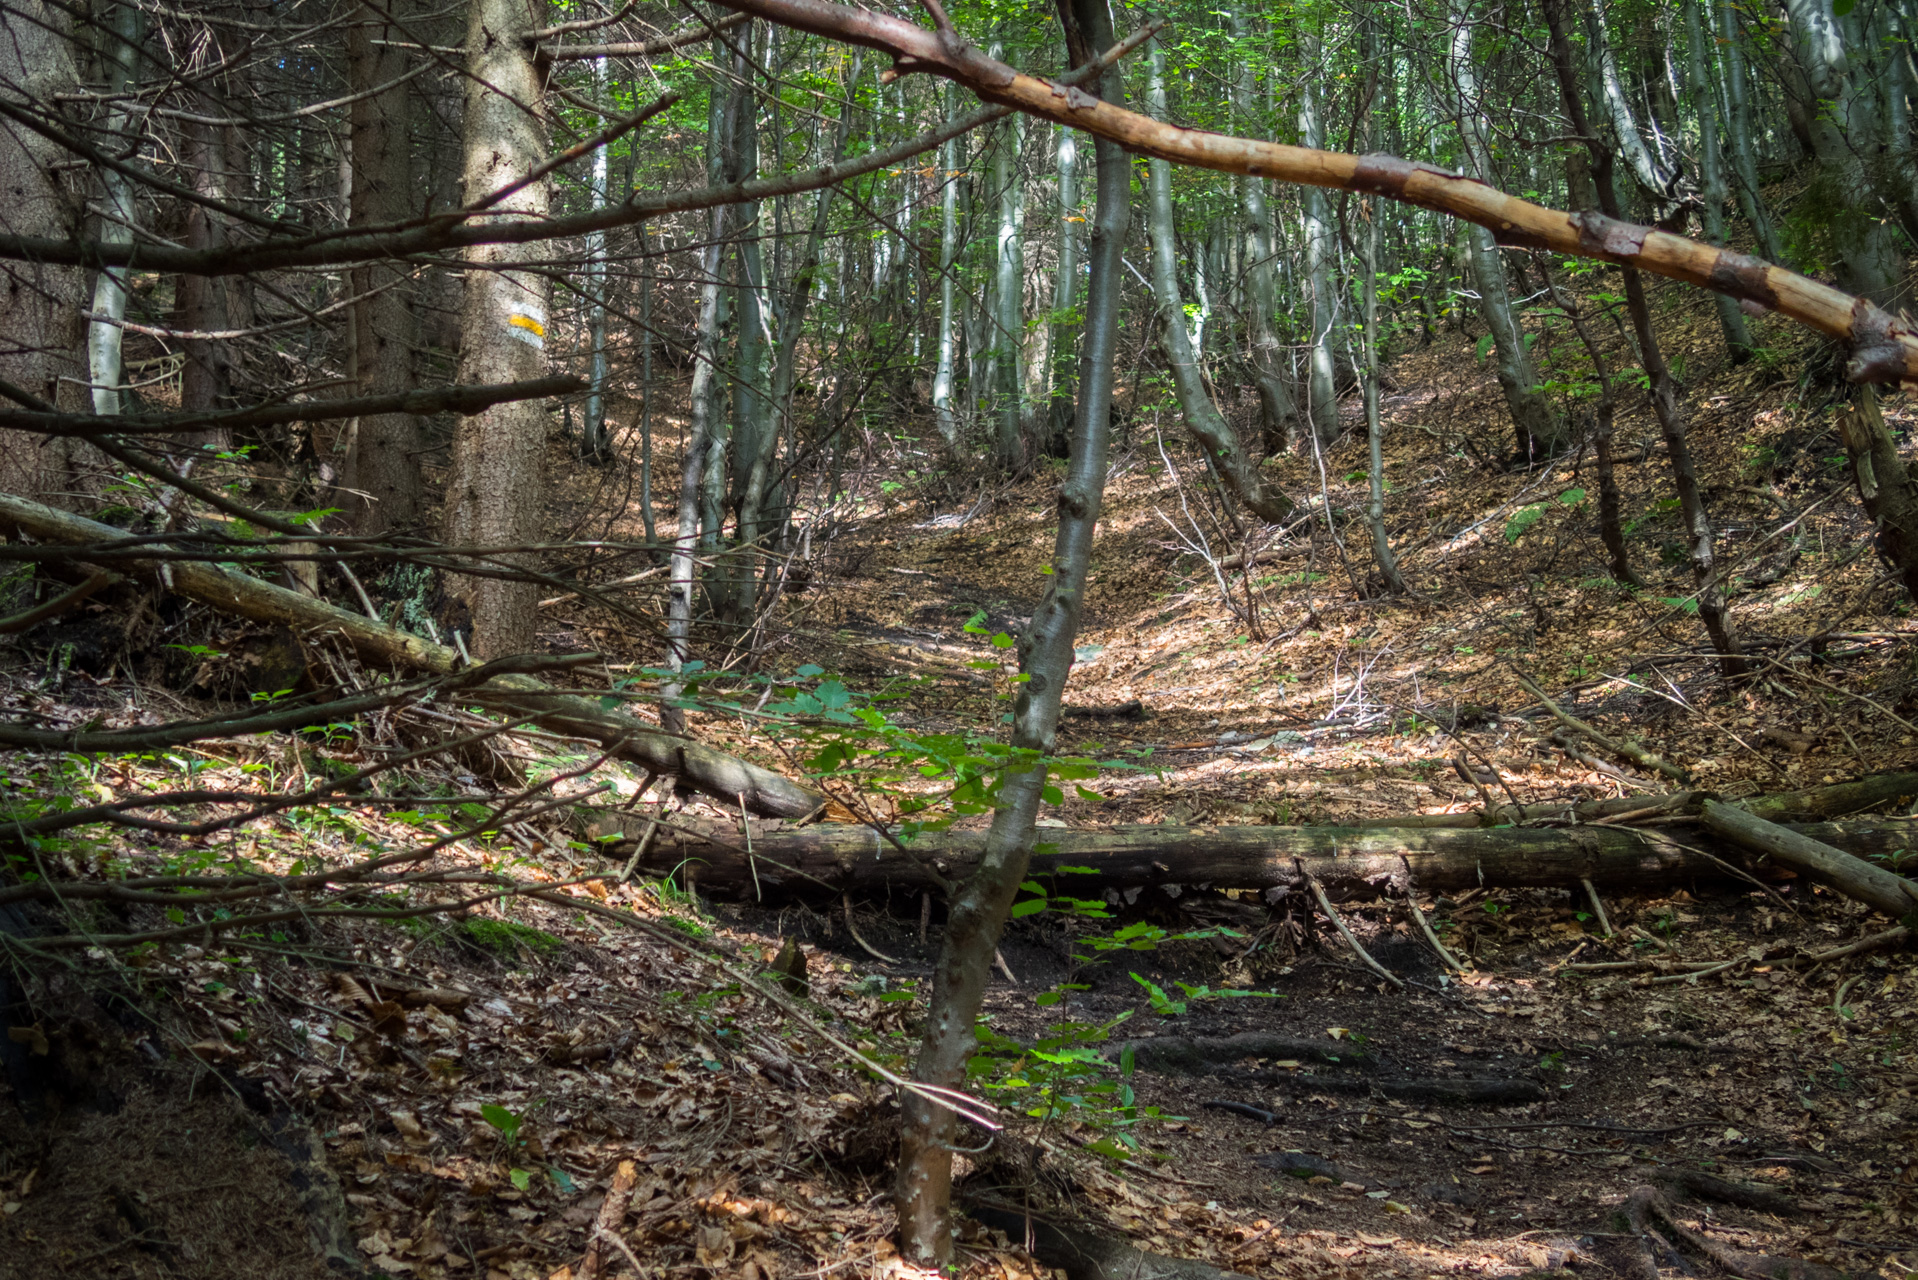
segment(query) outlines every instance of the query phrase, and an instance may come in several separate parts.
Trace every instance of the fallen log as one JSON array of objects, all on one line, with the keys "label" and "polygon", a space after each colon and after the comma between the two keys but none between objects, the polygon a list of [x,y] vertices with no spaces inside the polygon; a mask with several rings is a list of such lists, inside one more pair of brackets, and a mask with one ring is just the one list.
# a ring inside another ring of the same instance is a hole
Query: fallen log
[{"label": "fallen log", "polygon": [[[1446,829],[1366,829],[1331,827],[1194,827],[1154,825],[1069,831],[1044,829],[1030,872],[1057,893],[1086,898],[1110,891],[1157,886],[1175,897],[1187,887],[1303,891],[1309,874],[1340,898],[1369,897],[1403,886],[1441,892],[1480,887],[1577,887],[1583,879],[1614,890],[1724,877],[1738,850],[1694,833],[1647,833],[1625,827]],[[853,826],[796,827],[754,821],[749,850],[736,827],[662,829],[639,866],[657,875],[695,864],[700,887],[723,895],[780,893],[793,896],[928,889],[968,874],[984,850],[985,832],[923,833],[904,855],[868,828]],[[1860,858],[1907,848],[1918,835],[1918,822],[1895,818],[1784,827]],[[1822,881],[1825,872],[1802,866],[1808,876]]]},{"label": "fallen log", "polygon": [[[675,775],[690,787],[726,803],[772,817],[797,818],[812,813],[824,803],[824,796],[779,774],[720,751],[662,732],[627,715],[602,710],[595,700],[556,692],[528,675],[503,675],[460,696],[490,709],[525,716],[549,731],[596,742],[620,758],[657,773]],[[364,663],[440,675],[453,673],[466,664],[458,651],[297,593],[205,561],[184,560],[160,561],[115,561],[115,569],[161,583],[169,589],[220,610],[261,622],[285,625],[308,638],[332,638],[350,647]],[[125,531],[13,495],[0,494],[0,528],[12,528],[46,542],[72,545],[124,542]]]},{"label": "fallen log", "polygon": [[1783,863],[1904,924],[1909,930],[1918,926],[1918,883],[1843,849],[1815,834],[1813,829],[1796,829],[1770,822],[1734,804],[1707,801],[1702,808],[1704,826],[1722,838]]},{"label": "fallen log", "polygon": [[[1364,820],[1356,824],[1362,828],[1466,828],[1546,821],[1631,821],[1658,816],[1701,813],[1704,802],[1721,798],[1711,792],[1685,790],[1662,794],[1645,794],[1587,801],[1558,801],[1499,806],[1488,819],[1482,810],[1436,814],[1406,814]],[[1740,800],[1739,807],[1770,822],[1834,818],[1902,804],[1918,797],[1918,773],[1905,772],[1873,775],[1852,781]]]}]

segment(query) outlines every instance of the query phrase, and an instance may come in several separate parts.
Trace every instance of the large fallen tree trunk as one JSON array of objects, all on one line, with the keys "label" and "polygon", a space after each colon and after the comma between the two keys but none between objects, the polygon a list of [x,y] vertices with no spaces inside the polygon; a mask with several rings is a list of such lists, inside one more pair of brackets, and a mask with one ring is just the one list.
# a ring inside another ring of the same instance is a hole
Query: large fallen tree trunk
[{"label": "large fallen tree trunk", "polygon": [[[639,722],[627,715],[602,710],[595,700],[555,692],[529,675],[503,675],[460,696],[491,709],[528,717],[547,730],[596,742],[619,757],[657,773],[676,775],[688,786],[720,800],[770,817],[797,818],[814,812],[825,800],[820,794],[775,772]],[[465,662],[456,650],[206,561],[167,560],[163,583],[171,590],[220,610],[256,621],[284,625],[309,638],[335,638],[368,664],[442,675],[458,671]],[[0,528],[10,527],[45,542],[72,545],[124,543],[125,531],[12,495],[0,494]],[[114,561],[115,569],[162,582],[161,561]]]},{"label": "large fallen tree trunk", "polygon": [[[1465,829],[1366,829],[1331,827],[1186,827],[1156,825],[1045,832],[1030,872],[1061,894],[1092,898],[1107,889],[1205,887],[1264,890],[1302,888],[1307,873],[1343,897],[1375,894],[1391,884],[1445,892],[1477,887],[1576,887],[1585,879],[1602,888],[1624,889],[1727,877],[1727,861],[1744,861],[1741,851],[1696,833],[1646,832],[1619,826]],[[639,865],[659,875],[695,865],[697,882],[709,891],[753,896],[927,889],[969,873],[984,846],[984,832],[927,833],[903,855],[869,828],[850,826],[790,827],[753,822],[749,847],[736,826],[710,832],[661,829]],[[1892,853],[1918,839],[1918,821],[1868,819],[1785,828],[1858,857]]]}]

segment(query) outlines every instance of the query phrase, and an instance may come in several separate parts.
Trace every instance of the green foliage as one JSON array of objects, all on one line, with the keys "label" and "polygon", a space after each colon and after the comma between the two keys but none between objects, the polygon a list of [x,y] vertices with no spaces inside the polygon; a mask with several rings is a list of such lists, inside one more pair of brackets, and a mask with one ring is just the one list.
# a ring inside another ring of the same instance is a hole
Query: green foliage
[{"label": "green foliage", "polygon": [[538,929],[512,921],[483,917],[474,917],[463,921],[457,926],[460,933],[473,944],[508,959],[518,958],[522,949],[538,957],[549,957],[565,945],[564,940]]},{"label": "green foliage", "polygon": [[1508,518],[1505,528],[1505,537],[1508,543],[1517,543],[1521,537],[1554,509],[1554,502],[1560,508],[1575,509],[1587,500],[1587,491],[1582,488],[1571,488],[1560,493],[1554,500],[1532,504],[1519,509]]}]

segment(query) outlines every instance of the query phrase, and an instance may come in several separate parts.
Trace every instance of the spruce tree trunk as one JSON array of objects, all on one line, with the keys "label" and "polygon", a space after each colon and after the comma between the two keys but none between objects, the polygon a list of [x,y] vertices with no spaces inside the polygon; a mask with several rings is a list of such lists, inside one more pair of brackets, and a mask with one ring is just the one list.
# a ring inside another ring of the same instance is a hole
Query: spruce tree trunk
[{"label": "spruce tree trunk", "polygon": [[[1727,194],[1720,151],[1714,98],[1706,55],[1706,36],[1698,13],[1699,0],[1684,0],[1684,18],[1686,27],[1689,94],[1698,125],[1699,139],[1698,149],[1703,201],[1702,221],[1706,242],[1721,246],[1725,245],[1724,206]],[[1742,363],[1752,355],[1752,338],[1739,302],[1727,295],[1714,293],[1713,298],[1721,329],[1733,363]]]},{"label": "spruce tree trunk", "polygon": [[[463,126],[463,199],[470,205],[523,182],[546,158],[546,122],[541,113],[544,87],[525,37],[544,23],[545,0],[473,0],[467,43],[469,75]],[[455,435],[442,538],[453,546],[516,547],[537,541],[542,533],[543,462],[548,415],[537,401],[498,404],[462,421]],[[550,288],[546,275],[516,267],[547,255],[539,245],[494,244],[467,249],[461,313],[462,349],[458,380],[463,383],[493,383],[535,378],[544,374]],[[534,584],[504,579],[454,576],[448,593],[464,599],[473,619],[472,652],[481,661],[534,648],[538,591]],[[548,211],[549,189],[543,180],[526,183],[493,204],[487,220],[505,222],[543,218]]]},{"label": "spruce tree trunk", "polygon": [[[1244,451],[1237,434],[1216,407],[1207,389],[1185,325],[1184,307],[1177,280],[1170,162],[1154,159],[1148,163],[1148,228],[1152,254],[1152,283],[1161,331],[1161,343],[1187,430],[1211,462],[1227,488],[1261,519],[1276,523],[1293,511],[1293,503],[1275,490],[1267,489]],[[1164,51],[1156,39],[1150,43],[1150,81],[1148,111],[1157,118],[1165,118]]]},{"label": "spruce tree trunk", "polygon": [[[353,103],[350,110],[352,177],[350,197],[351,222],[362,225],[400,222],[417,212],[411,160],[411,85],[403,84],[370,92],[402,76],[406,68],[407,19],[412,6],[396,3],[360,6],[348,34],[350,88],[370,95]],[[420,457],[424,444],[417,418],[406,414],[384,414],[361,418],[346,443],[338,505],[345,507],[344,522],[356,534],[375,534],[413,527],[423,514]],[[421,340],[405,264],[377,261],[353,269],[349,278],[356,296],[352,319],[357,395],[401,393],[415,387],[413,354]]]},{"label": "spruce tree trunk", "polygon": [[[1083,603],[1107,466],[1109,421],[1117,351],[1117,326],[1132,175],[1130,158],[1117,144],[1101,138],[1096,145],[1097,193],[1089,256],[1089,280],[1071,453],[1058,501],[1059,521],[1050,584],[1017,646],[1022,672],[1027,678],[1014,705],[1011,745],[1033,764],[1004,778],[981,862],[950,901],[948,929],[934,973],[928,1023],[914,1069],[915,1079],[949,1088],[961,1086],[977,1043],[974,1031],[995,949],[1032,852],[1047,770],[1040,760],[1051,752]],[[914,1266],[946,1269],[955,1257],[950,1210],[953,1142],[957,1126],[952,1111],[910,1091],[902,1096],[902,1136],[896,1195],[901,1254]],[[1106,0],[1071,0],[1069,54],[1076,65],[1114,43]],[[1121,101],[1124,81],[1116,68],[1108,68],[1096,86],[1099,96]]]}]

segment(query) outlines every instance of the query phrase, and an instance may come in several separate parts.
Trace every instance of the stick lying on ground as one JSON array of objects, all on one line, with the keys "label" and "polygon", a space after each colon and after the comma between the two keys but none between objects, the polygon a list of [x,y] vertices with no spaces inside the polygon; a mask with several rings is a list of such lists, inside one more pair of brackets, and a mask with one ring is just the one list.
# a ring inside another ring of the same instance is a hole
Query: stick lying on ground
[{"label": "stick lying on ground", "polygon": [[[824,796],[779,774],[691,741],[667,735],[624,714],[604,711],[588,698],[556,693],[529,676],[505,674],[462,696],[491,709],[529,717],[549,731],[591,740],[650,771],[677,775],[689,786],[705,794],[767,816],[797,818],[811,813],[824,803]],[[367,663],[444,676],[460,669],[464,659],[454,650],[266,582],[202,561],[173,561],[168,566],[171,590],[224,611],[257,621],[282,624],[306,636],[337,638]],[[46,542],[70,545],[123,541],[125,531],[11,495],[0,494],[0,528],[11,527]],[[160,579],[158,562],[115,561],[120,571]]]}]

